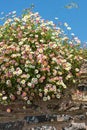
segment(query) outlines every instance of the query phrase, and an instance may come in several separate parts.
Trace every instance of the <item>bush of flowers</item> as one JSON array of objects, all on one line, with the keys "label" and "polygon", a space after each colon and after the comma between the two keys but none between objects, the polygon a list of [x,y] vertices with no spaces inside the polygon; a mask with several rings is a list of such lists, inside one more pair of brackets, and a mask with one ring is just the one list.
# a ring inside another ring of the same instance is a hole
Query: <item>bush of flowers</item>
[{"label": "bush of flowers", "polygon": [[38,13],[34,13],[30,11],[26,11],[22,16],[23,17],[18,17],[8,18],[0,28],[0,102],[2,103],[6,103],[10,101],[13,101],[20,98],[21,99],[25,100],[28,104],[34,99],[36,95],[40,97],[45,101],[49,100],[52,98],[60,98],[63,90],[64,89],[68,87],[68,84],[72,84],[71,85],[75,83],[77,78],[80,74],[81,73],[79,69],[83,59],[82,56],[82,52],[79,48],[78,44],[79,40],[75,38],[70,40],[63,32],[64,31],[60,28],[55,26],[55,24],[51,21],[46,21],[41,18]]}]

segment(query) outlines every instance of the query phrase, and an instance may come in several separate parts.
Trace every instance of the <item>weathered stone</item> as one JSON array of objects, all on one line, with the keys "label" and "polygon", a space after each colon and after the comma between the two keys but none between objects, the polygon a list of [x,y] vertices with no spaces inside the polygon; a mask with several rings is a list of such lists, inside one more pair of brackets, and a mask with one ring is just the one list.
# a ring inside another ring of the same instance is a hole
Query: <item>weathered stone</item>
[{"label": "weathered stone", "polygon": [[82,71],[80,78],[80,83],[78,85],[78,90],[82,92],[87,92],[87,60],[85,60],[81,68],[81,73]]},{"label": "weathered stone", "polygon": [[79,110],[79,106],[77,106],[70,108],[69,111],[72,111]]},{"label": "weathered stone", "polygon": [[55,115],[46,115],[32,116],[28,116],[24,118],[26,121],[26,122],[31,124],[32,123],[41,123],[49,121],[49,122],[56,121],[61,122],[68,121],[72,119],[74,119],[69,115],[63,115],[65,114],[61,115],[57,115],[53,114]]},{"label": "weathered stone", "polygon": [[57,130],[54,126],[50,126],[44,125],[46,126],[41,126],[32,128],[29,130]]},{"label": "weathered stone", "polygon": [[22,129],[24,125],[24,121],[15,121],[17,122],[12,122],[4,123],[0,123],[0,130],[22,130]]},{"label": "weathered stone", "polygon": [[72,101],[70,101],[72,100],[61,103],[58,110],[61,111],[66,111],[70,109],[73,105]]},{"label": "weathered stone", "polygon": [[85,115],[77,115],[74,117],[78,119],[81,120],[85,119]]},{"label": "weathered stone", "polygon": [[57,121],[57,115],[40,115],[38,116],[27,116],[24,118],[26,121],[26,122],[31,124],[32,123],[40,123],[50,121]]},{"label": "weathered stone", "polygon": [[37,123],[44,122],[48,121],[48,117],[47,119],[46,115],[41,115],[39,116],[27,116],[23,119],[25,119],[27,123]]},{"label": "weathered stone", "polygon": [[78,90],[81,91],[87,91],[87,84],[85,83],[83,84],[79,84],[78,86]]},{"label": "weathered stone", "polygon": [[60,122],[66,122],[72,120],[70,119],[74,119],[70,116],[68,115],[60,115],[62,116],[58,115],[57,116],[57,121]]},{"label": "weathered stone", "polygon": [[[6,115],[5,114],[3,111],[0,112],[1,122],[3,118],[3,120],[7,120],[7,123],[0,123],[0,130],[87,130],[87,126],[84,124],[87,123],[87,111],[86,113],[87,106],[87,102],[86,104],[87,98],[87,63],[82,67],[83,71],[83,72],[81,76],[80,82],[78,86],[78,91],[74,90],[77,91],[73,94],[76,94],[76,98],[74,95],[75,100],[73,100],[70,97],[69,92],[72,95],[70,92],[70,90],[66,97],[66,95],[64,95],[63,100],[61,97],[60,101],[58,100],[54,101],[56,100],[50,101],[49,103],[45,102],[44,104],[41,100],[40,102],[36,100],[35,104],[28,105],[27,104],[26,109],[14,109],[12,111],[12,115],[11,113]],[[7,117],[12,118],[13,120],[17,117],[18,120],[19,118],[20,117],[16,114],[19,112],[20,112],[22,118],[19,119],[24,119],[21,121],[9,122],[8,119],[4,118]],[[85,122],[83,123],[71,123],[69,126],[69,124],[72,120],[80,122]],[[31,114],[30,116],[25,116],[28,114],[26,114],[27,112]],[[16,115],[14,119],[13,118],[13,114],[15,114]],[[43,123],[43,126],[38,126],[42,124],[40,123]],[[65,127],[67,123],[68,127]],[[3,109],[6,110],[6,107]],[[49,122],[49,126],[47,125]],[[20,108],[22,108],[21,105]],[[40,114],[44,113],[43,114],[43,115]],[[68,92],[67,89],[66,91]],[[61,128],[64,127],[63,129]],[[71,92],[73,92],[72,90]],[[21,112],[19,111],[21,110]],[[54,114],[55,113],[57,114]],[[31,116],[32,115],[34,116]],[[36,115],[38,116],[35,116]],[[51,126],[52,125],[54,126]]]},{"label": "weathered stone", "polygon": [[53,114],[55,115],[47,115],[47,120],[50,121],[57,121],[57,115]]},{"label": "weathered stone", "polygon": [[82,104],[81,102],[80,107],[80,109],[84,110],[87,109],[87,104]]},{"label": "weathered stone", "polygon": [[71,123],[71,125],[69,125],[69,126],[62,129],[63,130],[87,130],[87,125],[86,127],[85,123]]},{"label": "weathered stone", "polygon": [[68,121],[72,119],[74,119],[69,115],[62,115],[62,116],[64,119],[64,121]]}]

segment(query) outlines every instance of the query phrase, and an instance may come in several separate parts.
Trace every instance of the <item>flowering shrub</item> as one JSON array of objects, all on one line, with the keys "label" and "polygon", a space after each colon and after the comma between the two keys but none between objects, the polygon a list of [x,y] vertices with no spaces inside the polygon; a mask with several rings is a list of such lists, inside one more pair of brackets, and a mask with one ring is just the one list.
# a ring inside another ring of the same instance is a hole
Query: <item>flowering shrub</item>
[{"label": "flowering shrub", "polygon": [[51,21],[45,21],[40,17],[38,13],[26,12],[28,13],[23,14],[21,18],[15,17],[12,19],[8,18],[0,29],[0,102],[4,102],[5,103],[10,100],[14,101],[16,98],[20,98],[24,100],[28,103],[34,99],[36,95],[41,97],[45,101],[49,100],[52,98],[60,98],[62,90],[68,87],[69,82],[71,84],[75,83],[76,79],[80,74],[79,68],[82,61],[81,53],[83,53],[79,50],[79,46],[75,43],[79,43],[77,39],[70,40],[63,32],[60,28],[56,27],[54,23]]}]

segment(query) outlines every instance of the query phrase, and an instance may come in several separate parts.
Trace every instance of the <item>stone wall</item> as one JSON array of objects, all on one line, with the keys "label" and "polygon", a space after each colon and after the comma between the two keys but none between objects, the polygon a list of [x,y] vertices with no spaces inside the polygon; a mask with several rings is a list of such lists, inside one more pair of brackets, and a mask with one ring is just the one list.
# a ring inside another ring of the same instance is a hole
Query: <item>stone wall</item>
[{"label": "stone wall", "polygon": [[[25,107],[25,108],[23,111],[21,107],[21,110],[15,106],[15,110],[14,110],[10,113],[7,114],[4,110],[6,106],[2,109],[0,109],[0,130],[82,130],[87,130],[87,61],[85,61],[81,68],[82,72],[80,79],[80,82],[78,86],[77,92],[72,95],[73,99],[72,100],[68,98],[64,98],[59,101],[57,100],[55,100],[47,102],[38,101],[33,104],[32,107],[30,106]],[[14,105],[16,105],[15,102]]]}]

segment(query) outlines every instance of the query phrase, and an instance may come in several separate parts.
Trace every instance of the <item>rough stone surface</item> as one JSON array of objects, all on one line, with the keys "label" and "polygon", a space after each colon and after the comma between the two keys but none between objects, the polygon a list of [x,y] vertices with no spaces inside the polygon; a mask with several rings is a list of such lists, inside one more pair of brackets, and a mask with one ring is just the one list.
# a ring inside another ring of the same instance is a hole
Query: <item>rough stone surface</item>
[{"label": "rough stone surface", "polygon": [[[68,92],[64,97],[59,100],[57,99],[53,99],[50,101],[44,102],[41,100],[36,99],[33,105],[27,105],[20,101],[16,102],[13,102],[13,104],[6,106],[0,105],[0,130],[87,130],[87,61],[82,67],[81,69],[83,69],[80,81],[81,81],[79,85],[78,86],[79,94],[77,93],[73,95],[73,99],[72,97],[71,99],[70,90],[68,95]],[[8,113],[6,112],[7,108],[11,108],[11,113]]]},{"label": "rough stone surface", "polygon": [[72,123],[67,127],[66,127],[61,130],[87,130],[87,128],[85,124],[86,123]]},{"label": "rough stone surface", "polygon": [[4,123],[0,123],[0,130],[22,130],[23,126],[24,126],[24,122],[22,121],[18,121],[14,122],[10,122]]},{"label": "rough stone surface", "polygon": [[82,64],[80,71],[81,69],[81,74],[79,78],[79,84],[75,87],[77,87],[78,92],[73,94],[72,97],[73,100],[77,100],[87,102],[87,60],[85,60],[83,64],[83,66]]},{"label": "rough stone surface", "polygon": [[[12,122],[0,123],[0,130],[87,130],[87,129],[85,129],[87,126],[86,127],[87,123],[86,125],[87,121],[87,117],[86,113],[82,113],[84,114],[73,114],[75,115],[71,114],[72,115],[66,114],[55,114],[51,115],[51,114],[46,115],[30,116],[25,116],[24,119]],[[66,124],[67,122],[68,126],[68,127],[65,125],[64,124]],[[70,122],[71,122],[73,121],[75,122],[70,124]],[[82,123],[77,123],[78,121]],[[64,126],[62,129],[63,124],[64,125]],[[84,129],[82,128],[84,125]],[[81,127],[82,129],[79,128]]]},{"label": "rough stone surface", "polygon": [[27,123],[39,123],[49,121],[49,118],[45,116],[47,115],[41,115],[39,116],[27,116],[23,119],[25,119]]},{"label": "rough stone surface", "polygon": [[49,126],[45,125],[45,126],[36,127],[29,129],[32,130],[58,130],[53,126]]},{"label": "rough stone surface", "polygon": [[81,90],[84,90],[84,87],[87,92],[87,60],[85,61],[84,62],[81,68],[81,72],[82,72],[80,77],[80,81],[81,81],[79,85],[79,89],[82,85],[83,89]]},{"label": "rough stone surface", "polygon": [[60,122],[64,121],[68,121],[74,118],[69,115],[67,115],[61,114],[63,115],[59,115],[55,114],[57,115],[46,115],[32,116],[27,116],[23,119],[25,119],[27,123],[31,124],[32,123],[37,123],[50,122],[57,121],[59,122],[62,121]]}]

